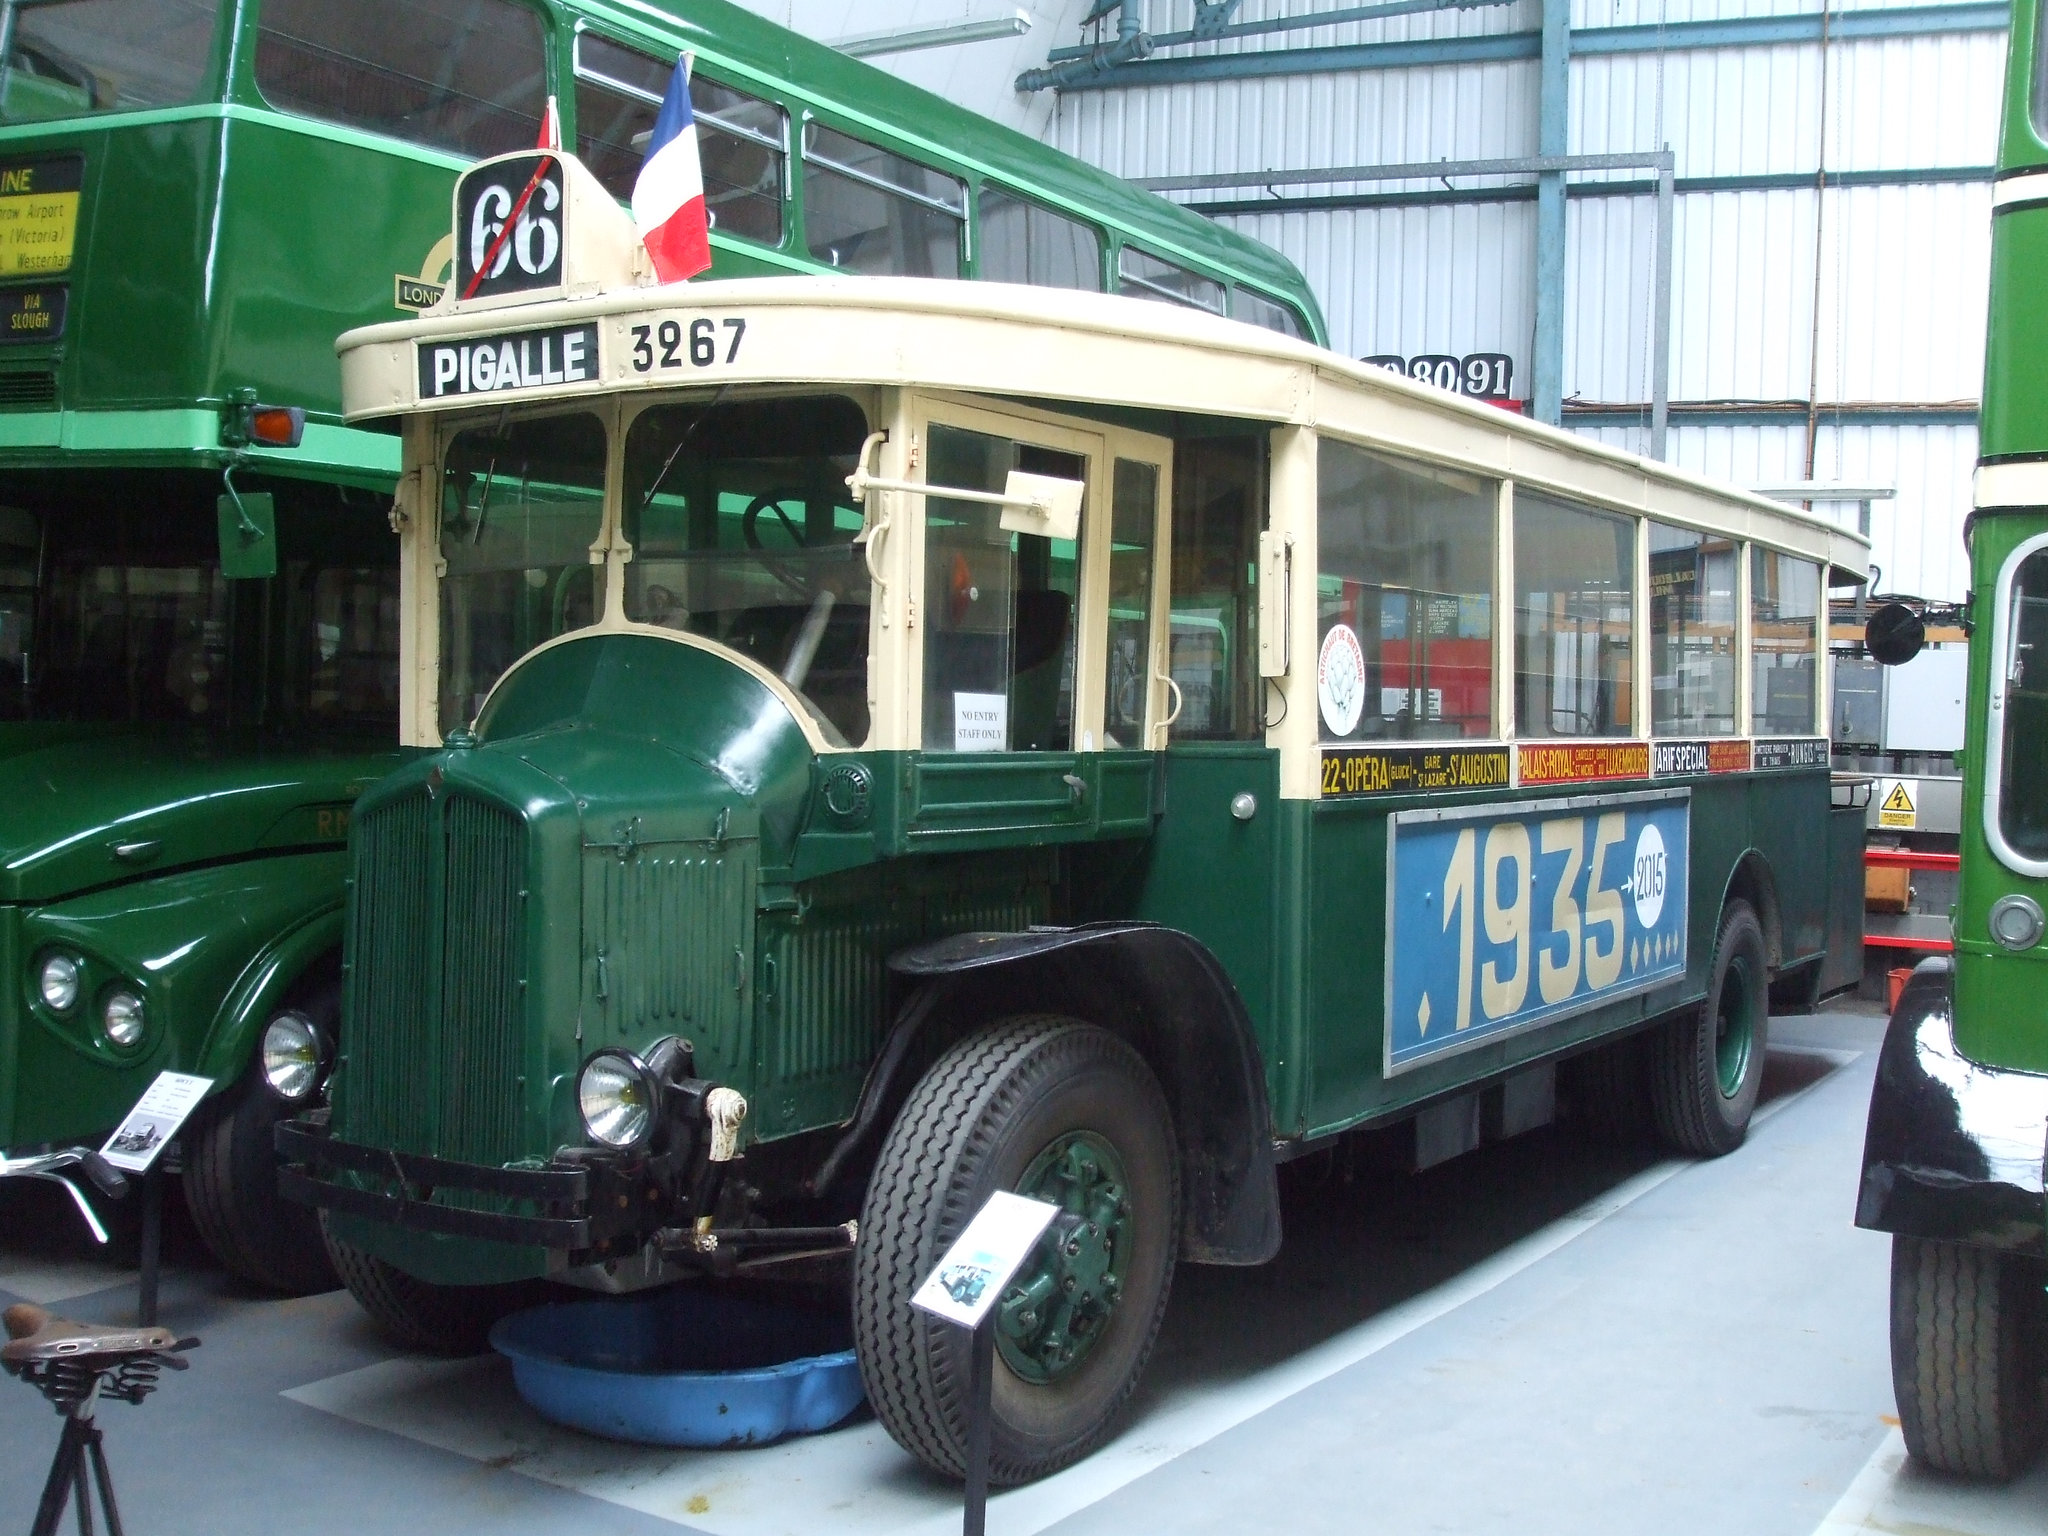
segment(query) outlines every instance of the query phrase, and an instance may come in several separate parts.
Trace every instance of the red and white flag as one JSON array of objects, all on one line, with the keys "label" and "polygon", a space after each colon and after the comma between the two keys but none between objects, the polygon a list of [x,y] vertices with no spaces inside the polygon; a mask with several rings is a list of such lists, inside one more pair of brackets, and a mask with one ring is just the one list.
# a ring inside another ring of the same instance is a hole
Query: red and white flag
[{"label": "red and white flag", "polygon": [[560,151],[563,147],[561,133],[561,125],[557,98],[551,94],[547,98],[536,147],[542,150]]},{"label": "red and white flag", "polygon": [[679,59],[656,119],[632,197],[633,218],[661,283],[680,282],[706,269],[711,263],[707,214],[697,135],[689,92],[690,54]]}]

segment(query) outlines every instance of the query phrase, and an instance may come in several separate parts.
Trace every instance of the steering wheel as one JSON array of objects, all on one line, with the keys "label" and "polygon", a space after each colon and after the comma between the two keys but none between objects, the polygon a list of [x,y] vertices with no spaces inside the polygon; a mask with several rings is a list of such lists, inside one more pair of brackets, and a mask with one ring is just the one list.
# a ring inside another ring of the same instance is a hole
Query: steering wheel
[{"label": "steering wheel", "polygon": [[761,539],[758,526],[762,513],[772,511],[795,549],[808,549],[808,541],[803,524],[792,519],[782,504],[785,500],[807,501],[810,492],[801,487],[780,487],[758,496],[749,503],[742,517],[741,530],[746,546],[759,554],[761,563],[781,584],[807,599],[812,595],[812,584],[803,573],[770,554]]}]

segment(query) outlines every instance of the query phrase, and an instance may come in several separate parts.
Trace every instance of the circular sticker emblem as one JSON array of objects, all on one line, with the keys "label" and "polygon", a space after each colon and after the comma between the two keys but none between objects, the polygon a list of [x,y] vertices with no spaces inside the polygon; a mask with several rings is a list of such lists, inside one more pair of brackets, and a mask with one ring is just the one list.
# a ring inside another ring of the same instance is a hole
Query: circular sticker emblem
[{"label": "circular sticker emblem", "polygon": [[1325,726],[1334,737],[1346,737],[1354,731],[1362,715],[1365,693],[1366,667],[1362,648],[1354,631],[1347,625],[1340,623],[1332,626],[1321,644],[1318,667],[1318,701]]},{"label": "circular sticker emblem", "polygon": [[1661,916],[1666,891],[1667,857],[1664,841],[1657,827],[1653,824],[1644,827],[1636,843],[1631,883],[1631,889],[1637,918],[1644,929],[1655,929]]}]

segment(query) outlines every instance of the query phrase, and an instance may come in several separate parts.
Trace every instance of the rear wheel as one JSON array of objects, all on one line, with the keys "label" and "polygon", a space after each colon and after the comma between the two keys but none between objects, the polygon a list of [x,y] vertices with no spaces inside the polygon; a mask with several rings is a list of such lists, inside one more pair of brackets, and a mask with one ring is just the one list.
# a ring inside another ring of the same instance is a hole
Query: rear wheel
[{"label": "rear wheel", "polygon": [[1947,1473],[2005,1481],[2024,1470],[2042,1441],[2044,1425],[2043,1371],[2045,1330],[2044,1268],[2040,1261],[1969,1246],[1896,1236],[1892,1252],[1890,1337],[1895,1394],[1907,1450],[1917,1461]]},{"label": "rear wheel", "polygon": [[1179,1197],[1176,1143],[1165,1097],[1143,1058],[1111,1033],[1069,1018],[1032,1016],[1010,1019],[949,1049],[923,1077],[888,1135],[865,1199],[854,1271],[856,1345],[868,1398],[891,1436],[928,1466],[952,1477],[965,1473],[971,1335],[909,1306],[911,1293],[992,1193],[1008,1189],[1061,1207],[1054,1229],[997,1302],[991,1477],[999,1484],[1025,1483],[1073,1462],[1103,1442],[1144,1367],[1165,1309],[1177,1243]]},{"label": "rear wheel", "polygon": [[490,1328],[503,1316],[544,1299],[539,1285],[527,1283],[480,1286],[446,1286],[427,1283],[329,1234],[326,1243],[334,1268],[354,1298],[391,1343],[405,1351],[450,1356],[474,1355],[486,1350]]},{"label": "rear wheel", "polygon": [[1740,900],[1727,903],[1715,947],[1708,995],[1699,1009],[1667,1022],[1653,1036],[1650,1048],[1651,1105],[1659,1135],[1674,1149],[1700,1156],[1720,1156],[1741,1145],[1758,1099],[1768,1036],[1768,966],[1762,929],[1750,907]]},{"label": "rear wheel", "polygon": [[[205,1119],[185,1137],[184,1193],[195,1224],[211,1251],[232,1274],[271,1289],[297,1295],[334,1289],[340,1282],[330,1262],[315,1212],[279,1194],[273,1132],[277,1122],[304,1109],[281,1100],[264,1082],[260,1055],[232,1088],[209,1108]],[[329,991],[300,1008],[331,1041],[338,1016],[338,991]]]}]

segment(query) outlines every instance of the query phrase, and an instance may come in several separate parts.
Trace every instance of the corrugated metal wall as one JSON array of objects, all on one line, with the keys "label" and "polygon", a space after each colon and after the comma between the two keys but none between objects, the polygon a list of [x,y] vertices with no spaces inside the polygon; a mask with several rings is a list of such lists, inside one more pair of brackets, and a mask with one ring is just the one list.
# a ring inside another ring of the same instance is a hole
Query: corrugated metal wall
[{"label": "corrugated metal wall", "polygon": [[[1805,479],[1809,388],[1820,402],[1812,478],[1895,486],[1897,497],[1872,511],[1885,588],[1958,599],[1968,583],[1960,538],[1974,456],[1989,241],[1989,182],[1955,175],[1992,164],[2004,57],[2003,32],[1959,31],[1917,36],[1832,38],[1825,58],[1817,41],[1576,55],[1571,62],[1568,153],[1674,150],[1679,187],[1674,222],[1670,457],[1689,467],[1748,484]],[[1532,155],[1537,150],[1538,64],[1534,59],[1420,65],[1018,96],[1003,78],[1080,39],[1081,0],[1033,6],[1040,23],[1027,38],[876,61],[1119,174],[1138,177]],[[1304,269],[1325,307],[1334,347],[1349,354],[1502,351],[1515,359],[1517,394],[1529,391],[1534,320],[1535,202],[1421,200],[1442,182],[1277,187],[1284,202],[1364,193],[1379,205],[1228,213],[1223,221],[1282,250]],[[1648,448],[1655,200],[1643,194],[1568,199],[1563,383],[1569,425],[1638,451]],[[1537,0],[1175,47],[1173,58],[1534,31],[1541,22]],[[1574,0],[1573,30],[1815,13],[1801,0]],[[818,32],[829,10],[848,31],[989,13],[958,0],[757,0],[755,8]],[[1329,10],[1347,0],[1245,0],[1234,22]],[[1156,34],[1193,26],[1193,0],[1151,0],[1147,28]],[[1269,201],[1258,189],[1170,194],[1190,203]],[[1866,183],[1813,188],[1824,141],[1827,171]],[[1645,171],[1597,173],[1642,186]],[[1572,404],[1619,408],[1572,418]],[[1464,177],[1459,194],[1489,185]]]}]

